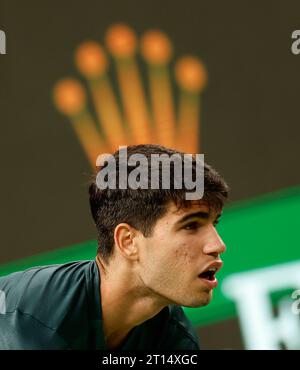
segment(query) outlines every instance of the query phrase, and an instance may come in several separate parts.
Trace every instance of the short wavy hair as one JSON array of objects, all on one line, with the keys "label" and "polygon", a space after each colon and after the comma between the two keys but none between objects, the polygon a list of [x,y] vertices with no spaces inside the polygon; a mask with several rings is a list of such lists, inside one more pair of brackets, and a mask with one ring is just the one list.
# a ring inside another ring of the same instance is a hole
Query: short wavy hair
[{"label": "short wavy hair", "polygon": [[[166,213],[168,209],[168,205],[171,201],[179,208],[190,208],[190,201],[186,199],[185,195],[188,190],[183,185],[181,189],[176,189],[171,180],[170,189],[119,189],[118,186],[114,189],[101,189],[97,186],[95,174],[92,179],[89,185],[89,197],[91,213],[97,229],[98,248],[97,253],[107,263],[113,252],[114,242],[114,231],[117,225],[121,223],[127,223],[138,230],[142,232],[145,237],[151,236],[154,227],[159,218],[163,217]],[[223,208],[224,203],[228,197],[229,189],[228,185],[215,169],[205,163],[204,166],[204,194],[201,200],[207,202],[210,208],[219,211]],[[142,154],[149,160],[152,154],[166,154],[170,156],[174,154],[179,154],[183,157],[184,153],[158,145],[148,144],[143,145],[127,146],[127,155],[138,154]],[[118,169],[120,151],[119,150],[113,154]],[[193,158],[193,175],[196,170],[196,160]],[[128,166],[127,169],[128,175],[136,166]],[[171,179],[174,172],[174,166],[171,165],[170,171]],[[99,172],[106,166],[98,168]]]}]

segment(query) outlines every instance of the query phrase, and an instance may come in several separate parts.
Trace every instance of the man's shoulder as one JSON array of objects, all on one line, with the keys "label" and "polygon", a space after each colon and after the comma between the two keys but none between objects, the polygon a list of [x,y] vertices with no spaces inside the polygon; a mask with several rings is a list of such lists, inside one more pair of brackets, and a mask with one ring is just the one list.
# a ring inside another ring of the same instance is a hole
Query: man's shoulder
[{"label": "man's shoulder", "polygon": [[94,345],[89,336],[93,327],[89,320],[97,320],[96,313],[98,306],[96,295],[98,282],[98,271],[95,261],[78,261],[65,264],[36,267],[0,278],[1,305],[0,320],[0,326],[5,329],[0,332],[0,349],[64,349],[68,348],[79,349],[87,348]]},{"label": "man's shoulder", "polygon": [[0,278],[0,289],[6,297],[6,313],[18,311],[24,314],[30,315],[42,322],[46,322],[51,327],[57,326],[56,318],[63,315],[66,305],[72,304],[75,298],[80,301],[80,293],[78,296],[78,290],[85,292],[86,271],[91,261],[78,261],[69,263],[35,267],[19,272],[8,275]]}]

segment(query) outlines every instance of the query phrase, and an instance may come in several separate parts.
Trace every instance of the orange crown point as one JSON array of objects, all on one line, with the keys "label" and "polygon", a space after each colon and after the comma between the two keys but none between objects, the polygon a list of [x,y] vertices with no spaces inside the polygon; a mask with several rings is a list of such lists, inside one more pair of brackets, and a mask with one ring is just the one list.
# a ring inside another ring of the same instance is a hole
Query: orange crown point
[{"label": "orange crown point", "polygon": [[90,78],[96,77],[102,75],[106,71],[108,64],[106,56],[104,51],[100,44],[96,42],[92,41],[86,41],[79,46],[76,51],[75,56],[75,61],[77,66],[79,70],[85,77]]},{"label": "orange crown point", "polygon": [[110,51],[115,57],[119,57],[124,58],[133,56],[136,50],[137,41],[136,36],[132,28],[131,28],[125,24],[116,24],[107,29],[106,35],[106,43]]},{"label": "orange crown point", "polygon": [[64,79],[58,82],[54,87],[53,96],[56,107],[63,113],[69,116],[75,115],[81,111],[84,108],[86,99],[84,90],[79,82],[74,79],[68,78],[69,79]]},{"label": "orange crown point", "polygon": [[171,58],[172,54],[172,45],[168,37],[164,32],[157,30],[149,30],[142,36],[141,43],[141,52],[145,59],[147,61],[152,64],[165,64],[169,62]]},{"label": "orange crown point", "polygon": [[184,89],[191,92],[200,92],[205,86],[207,82],[207,73],[204,65],[198,58],[190,56],[186,56],[177,61],[175,68],[175,74],[178,84]]}]

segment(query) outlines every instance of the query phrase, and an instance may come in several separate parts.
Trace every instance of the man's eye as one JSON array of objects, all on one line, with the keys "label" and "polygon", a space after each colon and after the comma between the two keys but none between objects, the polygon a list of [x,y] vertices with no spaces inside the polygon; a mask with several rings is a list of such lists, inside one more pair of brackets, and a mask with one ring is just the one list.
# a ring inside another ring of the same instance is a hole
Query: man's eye
[{"label": "man's eye", "polygon": [[201,226],[198,222],[194,221],[196,222],[193,222],[186,224],[183,228],[187,230],[194,230],[200,227]]}]

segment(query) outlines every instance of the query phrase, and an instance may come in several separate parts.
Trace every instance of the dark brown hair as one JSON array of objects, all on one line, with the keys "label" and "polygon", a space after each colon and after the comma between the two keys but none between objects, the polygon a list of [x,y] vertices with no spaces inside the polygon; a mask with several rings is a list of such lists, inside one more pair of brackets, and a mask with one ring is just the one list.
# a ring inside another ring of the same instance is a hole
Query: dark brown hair
[{"label": "dark brown hair", "polygon": [[[152,231],[158,219],[164,216],[167,211],[167,206],[171,201],[180,209],[189,207],[191,201],[188,201],[184,198],[187,191],[183,184],[181,189],[175,189],[172,180],[169,189],[149,189],[119,189],[118,186],[114,189],[99,189],[96,183],[96,176],[94,176],[89,186],[89,196],[91,212],[97,229],[98,248],[97,252],[106,263],[113,252],[114,240],[114,229],[120,223],[127,223],[138,230],[142,232],[145,237],[151,236]],[[202,199],[206,201],[211,208],[218,211],[222,209],[225,201],[227,199],[229,190],[228,186],[222,177],[208,164],[204,164],[204,195]],[[149,160],[152,154],[156,154],[160,155],[165,154],[169,156],[176,154],[185,154],[159,145],[148,144],[144,145],[127,146],[127,153],[128,157],[134,154],[142,154]],[[113,154],[118,170],[119,150]],[[171,162],[170,174],[171,179],[174,172],[174,167]],[[137,166],[127,167],[128,174]],[[196,161],[193,160],[193,175],[195,172]],[[118,171],[115,172],[118,181]],[[97,169],[101,171],[105,166]],[[159,179],[161,185],[161,176]]]}]

